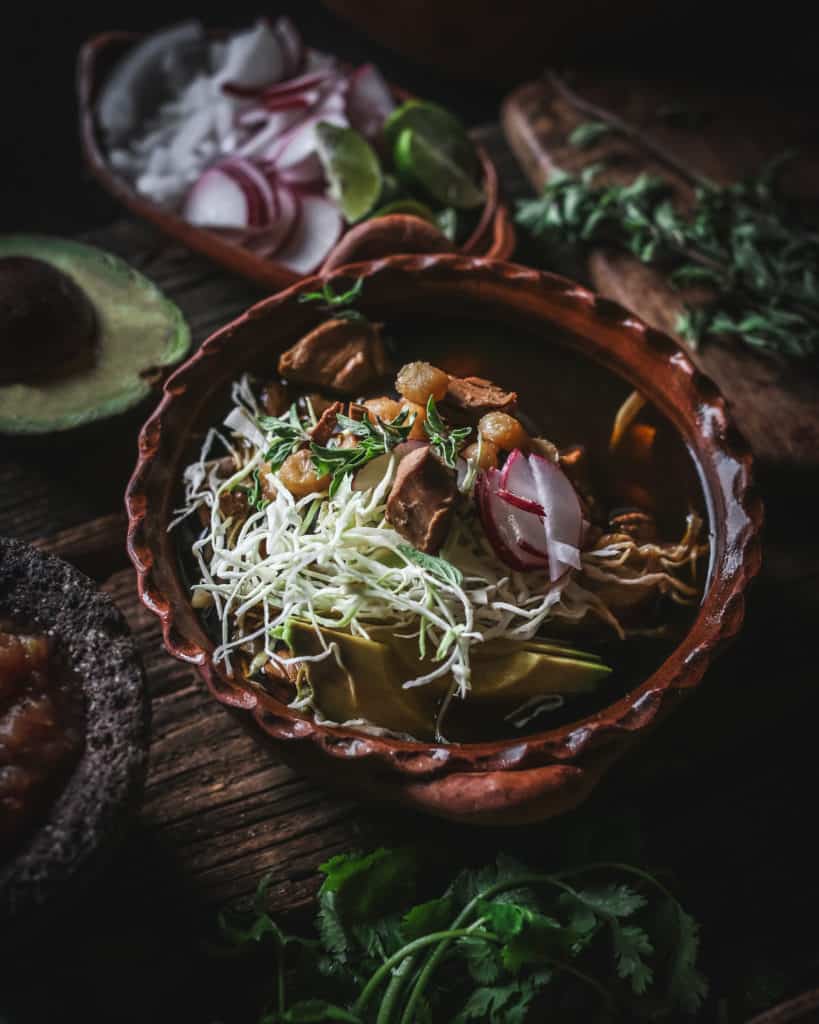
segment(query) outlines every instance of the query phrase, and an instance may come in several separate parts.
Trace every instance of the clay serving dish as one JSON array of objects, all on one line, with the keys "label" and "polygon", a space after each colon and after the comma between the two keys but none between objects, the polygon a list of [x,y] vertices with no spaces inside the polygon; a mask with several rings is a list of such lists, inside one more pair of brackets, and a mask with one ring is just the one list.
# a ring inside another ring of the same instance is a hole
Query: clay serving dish
[{"label": "clay serving dish", "polygon": [[[173,238],[225,267],[269,289],[287,288],[298,280],[298,274],[229,240],[226,235],[191,225],[176,214],[158,205],[136,191],[127,180],[117,174],[104,155],[94,115],[95,104],[101,85],[120,57],[141,38],[140,34],[113,31],[95,35],[82,46],[78,59],[77,78],[81,142],[85,158],[92,172],[106,189],[136,215],[148,221]],[[438,236],[439,248],[454,251],[444,234],[420,218],[403,215],[390,215],[361,223],[343,236],[338,244],[341,260],[331,250],[326,263],[332,267],[351,260],[345,242],[354,231],[356,248],[363,245],[369,258],[400,253],[429,251],[429,234]],[[487,199],[478,223],[460,251],[465,254],[504,259],[511,255],[515,246],[515,234],[507,208],[500,202],[497,172],[485,149],[478,147],[484,178],[483,184]],[[410,97],[402,89],[392,87],[399,102]]]},{"label": "clay serving dish", "polygon": [[[7,619],[19,628],[49,635],[54,646],[54,655],[71,685],[81,690],[84,718],[82,751],[43,817],[11,852],[11,860],[0,860],[0,946],[5,935],[15,942],[42,925],[45,918],[64,906],[67,899],[99,868],[124,830],[142,793],[147,761],[149,712],[140,657],[123,617],[110,599],[83,574],[60,559],[12,539],[0,538],[0,620]],[[7,710],[0,700],[0,713]]]},{"label": "clay serving dish", "polygon": [[[275,366],[276,354],[320,322],[321,313],[298,301],[299,295],[318,286],[314,278],[261,302],[215,334],[167,381],[163,400],[140,434],[138,463],[127,491],[130,556],[136,568],[141,599],[161,619],[165,643],[171,654],[197,665],[213,695],[224,704],[244,711],[278,744],[284,760],[360,796],[391,801],[464,822],[498,823],[527,822],[563,812],[582,801],[607,769],[697,686],[714,655],[742,625],[746,586],[759,569],[762,508],[751,487],[751,454],[729,424],[723,398],[672,341],[622,308],[565,279],[508,263],[446,255],[396,257],[348,266],[326,278],[341,283],[363,276],[362,311],[374,320],[394,320],[410,313],[431,327],[450,319],[491,321],[536,334],[536,344],[568,346],[627,380],[657,406],[682,436],[698,468],[707,505],[712,541],[711,561],[702,604],[685,639],[650,677],[601,711],[548,731],[505,741],[448,745],[397,741],[318,725],[220,672],[211,662],[212,644],[195,613],[180,574],[176,539],[166,531],[172,510],[179,502],[181,473],[190,456],[192,438],[217,421],[228,383],[253,365]],[[506,384],[515,387],[513,366]]]}]

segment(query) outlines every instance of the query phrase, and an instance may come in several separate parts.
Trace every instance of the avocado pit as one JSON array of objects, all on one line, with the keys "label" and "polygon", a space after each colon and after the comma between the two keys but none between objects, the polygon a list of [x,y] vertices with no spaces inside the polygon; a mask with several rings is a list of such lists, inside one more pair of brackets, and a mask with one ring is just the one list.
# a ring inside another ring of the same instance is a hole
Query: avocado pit
[{"label": "avocado pit", "polygon": [[65,273],[46,261],[26,256],[0,256],[0,382],[30,382],[64,376],[93,365],[98,334],[98,320],[93,304],[78,285]]}]

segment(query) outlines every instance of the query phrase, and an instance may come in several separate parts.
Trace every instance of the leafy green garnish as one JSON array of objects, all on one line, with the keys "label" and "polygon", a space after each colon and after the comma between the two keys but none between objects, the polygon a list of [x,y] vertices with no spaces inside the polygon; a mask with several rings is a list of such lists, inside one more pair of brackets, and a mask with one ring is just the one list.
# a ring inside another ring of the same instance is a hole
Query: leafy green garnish
[{"label": "leafy green garnish", "polygon": [[463,574],[458,568],[443,558],[427,554],[407,544],[399,544],[398,549],[406,558],[418,564],[428,571],[454,586],[459,586],[463,580]]},{"label": "leafy green garnish", "polygon": [[605,136],[611,133],[611,127],[602,121],[590,121],[579,124],[572,132],[569,137],[569,142],[573,145],[579,148],[585,148],[591,146]]},{"label": "leafy green garnish", "polygon": [[262,429],[272,435],[269,446],[263,457],[273,471],[278,470],[287,458],[301,447],[305,442],[309,441],[309,436],[298,415],[297,407],[294,402],[286,415],[279,417],[270,417],[264,416],[259,418],[259,424]]},{"label": "leafy green garnish", "polygon": [[344,477],[378,456],[393,449],[400,442],[406,440],[413,425],[414,417],[408,409],[404,409],[392,421],[385,421],[377,416],[374,424],[369,418],[355,420],[343,415],[337,416],[337,422],[343,432],[353,433],[360,438],[358,445],[349,448],[322,446],[312,442],[310,448],[313,464],[319,476],[331,475],[329,493],[331,497],[336,493]]},{"label": "leafy green garnish", "polygon": [[442,893],[429,899],[421,889],[427,862],[418,849],[406,848],[336,856],[323,865],[315,941],[283,935],[258,902],[248,921],[237,924],[222,918],[224,934],[235,947],[271,941],[277,953],[277,1004],[261,1019],[268,1022],[334,1020],[384,1024],[441,1021],[518,1022],[547,1019],[561,1007],[572,1006],[577,1019],[601,1021],[666,1018],[679,1012],[696,1013],[706,994],[706,983],[695,967],[698,949],[695,923],[663,885],[641,869],[618,863],[595,863],[544,874],[501,854],[495,864],[459,873]]},{"label": "leafy green garnish", "polygon": [[319,309],[329,314],[334,318],[367,322],[366,316],[358,310],[351,307],[362,294],[364,279],[359,277],[350,288],[340,293],[336,293],[329,282],[325,282],[320,291],[309,292],[301,294],[298,298],[299,303],[317,302],[321,304]]},{"label": "leafy green garnish", "polygon": [[427,403],[424,429],[430,439],[430,444],[443,462],[451,468],[455,468],[458,451],[462,443],[471,433],[471,427],[449,428],[445,425],[438,412],[434,397],[430,395]]},{"label": "leafy green garnish", "polygon": [[645,263],[662,268],[674,286],[705,285],[712,296],[687,309],[676,325],[679,333],[694,345],[705,339],[732,334],[759,351],[799,358],[815,358],[819,352],[819,233],[805,229],[777,186],[780,172],[792,154],[785,154],[766,166],[757,176],[724,187],[696,177],[695,204],[687,214],[674,208],[672,187],[663,179],[642,174],[628,184],[596,185],[597,166],[587,168],[578,176],[559,171],[552,175],[539,198],[518,202],[517,222],[537,237],[570,246],[588,246],[599,243],[623,249]]}]

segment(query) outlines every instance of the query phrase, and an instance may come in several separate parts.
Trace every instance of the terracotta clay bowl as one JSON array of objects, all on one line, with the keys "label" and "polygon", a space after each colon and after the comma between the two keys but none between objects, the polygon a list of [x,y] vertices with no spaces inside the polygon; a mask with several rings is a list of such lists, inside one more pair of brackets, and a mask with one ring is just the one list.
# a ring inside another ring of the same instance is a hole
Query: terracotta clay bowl
[{"label": "terracotta clay bowl", "polygon": [[[300,277],[290,270],[234,242],[225,234],[195,226],[136,191],[126,179],[117,174],[104,155],[94,114],[99,89],[119,58],[142,37],[135,33],[113,31],[95,35],[84,44],[78,57],[77,80],[81,144],[87,164],[104,188],[136,215],[146,220],[177,241],[237,273],[267,288],[283,289],[295,283]],[[430,251],[430,235],[436,236],[439,251],[455,251],[454,247],[439,230],[420,218],[404,215],[389,215],[362,223],[346,233],[327,258],[326,265],[335,266],[352,259]],[[507,208],[500,201],[497,171],[485,150],[477,147],[483,171],[483,184],[487,200],[474,231],[458,251],[465,254],[505,259],[512,255],[515,245],[515,233]],[[399,102],[410,97],[405,91],[392,87]]]},{"label": "terracotta clay bowl", "polygon": [[[259,303],[215,334],[167,381],[163,400],[140,434],[138,464],[128,487],[129,547],[143,603],[161,619],[165,644],[174,656],[197,665],[213,695],[224,704],[241,710],[278,743],[282,758],[299,768],[361,797],[391,801],[464,822],[521,823],[565,812],[585,798],[607,769],[697,686],[715,654],[742,626],[746,586],[759,569],[762,508],[752,489],[750,452],[730,426],[722,396],[668,337],[653,329],[621,307],[568,280],[508,263],[447,255],[403,256],[347,266],[325,280],[364,278],[361,309],[376,321],[409,314],[433,325],[452,319],[491,321],[537,334],[537,344],[567,346],[627,380],[657,406],[681,435],[698,468],[710,520],[711,563],[701,605],[686,637],[650,677],[601,711],[548,731],[504,741],[444,745],[373,737],[348,728],[320,726],[238,680],[227,679],[211,660],[213,646],[193,608],[179,569],[177,541],[166,529],[180,498],[180,476],[190,456],[192,438],[217,421],[228,383],[253,365],[274,366],[277,354],[319,323],[322,314],[297,299],[318,285],[315,277]],[[507,385],[515,387],[513,368]]]}]

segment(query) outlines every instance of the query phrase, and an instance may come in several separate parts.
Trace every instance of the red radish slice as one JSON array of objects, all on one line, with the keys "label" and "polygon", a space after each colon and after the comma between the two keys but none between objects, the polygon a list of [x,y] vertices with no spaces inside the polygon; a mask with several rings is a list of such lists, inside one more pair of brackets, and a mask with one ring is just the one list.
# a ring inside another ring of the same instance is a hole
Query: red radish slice
[{"label": "red radish slice", "polygon": [[301,216],[290,238],[276,256],[276,261],[283,264],[297,274],[303,275],[312,272],[322,263],[341,235],[343,228],[343,219],[335,204],[323,196],[306,195],[301,198]]},{"label": "red radish slice", "polygon": [[199,226],[225,228],[246,228],[251,226],[251,204],[246,191],[234,178],[219,168],[213,168],[204,172],[189,192],[183,211],[183,216],[189,223]]},{"label": "red radish slice", "polygon": [[370,63],[357,68],[350,78],[347,100],[347,113],[351,126],[370,140],[379,136],[386,118],[396,106],[390,88],[377,68]]},{"label": "red radish slice", "polygon": [[489,469],[479,474],[476,484],[475,494],[480,517],[490,543],[500,559],[512,568],[521,571],[547,568],[547,561],[543,556],[530,553],[521,546],[513,524],[514,518],[521,513],[514,512],[498,495],[501,473],[496,469]]},{"label": "red radish slice", "polygon": [[217,85],[230,82],[239,87],[257,89],[282,78],[286,71],[289,54],[285,52],[283,41],[264,21],[259,21],[252,29],[230,37],[227,42],[222,66],[213,78]]},{"label": "red radish slice", "polygon": [[305,56],[305,48],[300,32],[294,23],[286,16],[282,16],[273,24],[273,30],[279,42],[284,55],[286,68],[285,73],[288,78],[298,74],[304,64]]},{"label": "red radish slice", "polygon": [[545,528],[551,580],[557,580],[570,567],[581,568],[579,547],[582,529],[582,512],[577,493],[563,472],[553,462],[533,453],[528,459],[540,503],[545,510]]},{"label": "red radish slice", "polygon": [[525,455],[519,449],[515,449],[509,455],[501,472],[499,493],[504,500],[527,512],[533,513],[540,516],[544,515],[543,507],[539,502],[530,465]]}]

